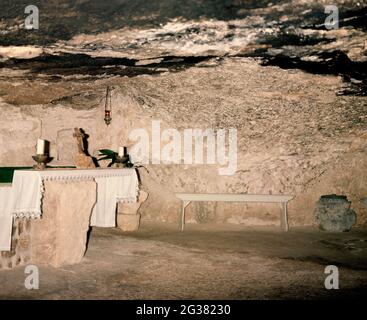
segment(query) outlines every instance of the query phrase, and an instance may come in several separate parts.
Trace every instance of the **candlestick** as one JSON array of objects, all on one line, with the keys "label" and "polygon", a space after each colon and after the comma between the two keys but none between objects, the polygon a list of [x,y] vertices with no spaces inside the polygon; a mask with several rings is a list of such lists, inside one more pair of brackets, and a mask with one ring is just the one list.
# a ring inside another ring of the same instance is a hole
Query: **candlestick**
[{"label": "candlestick", "polygon": [[37,170],[45,170],[46,168],[47,163],[49,163],[53,158],[48,156],[48,154],[38,154],[34,156],[31,157],[38,163],[33,168]]}]

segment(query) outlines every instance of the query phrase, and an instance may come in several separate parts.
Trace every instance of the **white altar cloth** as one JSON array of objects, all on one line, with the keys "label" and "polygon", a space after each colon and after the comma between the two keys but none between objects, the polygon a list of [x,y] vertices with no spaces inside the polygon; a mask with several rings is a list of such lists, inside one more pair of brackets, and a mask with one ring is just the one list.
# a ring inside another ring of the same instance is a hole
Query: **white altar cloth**
[{"label": "white altar cloth", "polygon": [[11,186],[4,186],[0,185],[0,251],[10,251],[11,242],[12,220],[11,216],[9,213],[11,209],[10,207],[11,201],[10,202],[12,189]]},{"label": "white altar cloth", "polygon": [[115,227],[116,215],[116,202],[136,202],[139,188],[137,174],[135,169],[109,169],[103,168],[99,169],[50,169],[42,171],[30,170],[15,170],[11,190],[4,191],[0,192],[0,202],[3,203],[0,209],[0,222],[4,222],[3,226],[0,226],[0,251],[10,251],[10,246],[12,218],[40,218],[42,214],[42,199],[44,191],[44,181],[59,180],[57,181],[90,180],[96,181],[97,185],[97,191],[96,204],[93,209],[90,223],[92,226],[107,227]]}]

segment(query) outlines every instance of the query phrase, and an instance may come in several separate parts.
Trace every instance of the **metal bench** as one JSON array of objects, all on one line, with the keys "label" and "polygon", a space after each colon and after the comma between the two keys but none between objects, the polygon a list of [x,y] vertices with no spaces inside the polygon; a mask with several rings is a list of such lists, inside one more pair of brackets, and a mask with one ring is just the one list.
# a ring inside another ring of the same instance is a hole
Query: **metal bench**
[{"label": "metal bench", "polygon": [[281,222],[281,227],[284,232],[289,230],[288,222],[287,203],[295,197],[291,195],[265,195],[233,194],[207,194],[185,193],[175,193],[176,197],[182,200],[182,207],[180,221],[180,228],[182,232],[184,230],[185,220],[185,210],[188,205],[193,201],[199,202],[200,201],[213,201],[236,202],[250,202],[273,203],[282,203],[283,208],[280,216]]}]

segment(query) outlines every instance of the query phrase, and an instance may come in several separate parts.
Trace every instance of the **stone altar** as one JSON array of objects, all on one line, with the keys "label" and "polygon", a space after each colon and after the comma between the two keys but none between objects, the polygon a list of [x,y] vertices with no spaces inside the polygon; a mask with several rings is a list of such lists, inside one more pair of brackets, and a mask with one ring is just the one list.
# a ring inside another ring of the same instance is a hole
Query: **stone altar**
[{"label": "stone altar", "polygon": [[[111,227],[103,222],[114,220],[113,228],[115,225],[117,201],[128,202],[132,205],[137,200],[138,190],[138,179],[135,169],[114,169],[80,170],[72,169],[70,170],[47,170],[43,171],[23,170],[17,170],[14,175],[12,185],[8,186],[15,197],[11,211],[5,213],[5,220],[14,218],[13,227],[9,232],[11,239],[11,248],[1,247],[5,251],[0,252],[0,269],[12,268],[26,263],[47,264],[56,267],[80,262],[86,250],[88,225]],[[105,183],[111,187],[111,183],[115,184],[115,188],[104,189]],[[94,225],[91,220],[94,213],[98,220]],[[99,210],[94,210],[99,203]],[[104,195],[101,199],[98,195]]]},{"label": "stone altar", "polygon": [[87,234],[92,209],[96,201],[96,183],[93,181],[75,181],[71,182],[59,181],[45,181],[45,192],[43,200],[43,214],[41,219],[16,218],[13,223],[12,234],[12,242],[10,251],[4,251],[0,253],[0,269],[10,269],[14,267],[31,263],[38,265],[50,265],[54,267],[58,267],[70,264],[79,263],[83,257],[86,250]]},{"label": "stone altar", "polygon": [[32,242],[31,259],[32,263],[39,264],[48,264],[54,267],[59,267],[63,265],[79,263],[82,259],[86,250],[87,236],[92,209],[96,201],[96,183],[93,181],[76,181],[72,182],[58,181],[45,181],[45,193],[43,201],[43,212],[42,219],[33,221],[32,225],[31,236]]}]

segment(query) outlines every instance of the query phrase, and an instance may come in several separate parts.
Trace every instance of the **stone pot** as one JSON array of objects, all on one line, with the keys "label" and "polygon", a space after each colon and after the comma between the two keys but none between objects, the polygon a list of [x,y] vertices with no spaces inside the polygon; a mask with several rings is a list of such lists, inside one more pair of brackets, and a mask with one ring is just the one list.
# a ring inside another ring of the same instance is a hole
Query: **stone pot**
[{"label": "stone pot", "polygon": [[140,221],[140,214],[118,214],[117,217],[117,224],[119,228],[123,231],[136,231],[139,229]]},{"label": "stone pot", "polygon": [[331,194],[333,195],[327,195],[321,196],[320,200],[317,202],[315,212],[314,212],[316,221],[318,224],[320,229],[326,231],[339,232],[343,232],[351,230],[356,221],[356,214],[351,208],[351,203],[346,196]]},{"label": "stone pot", "polygon": [[135,203],[118,203],[117,216],[117,226],[123,231],[136,231],[139,229],[140,221],[140,215],[138,211],[142,203],[147,199],[148,195],[149,194],[142,190],[139,192],[138,201]]}]

